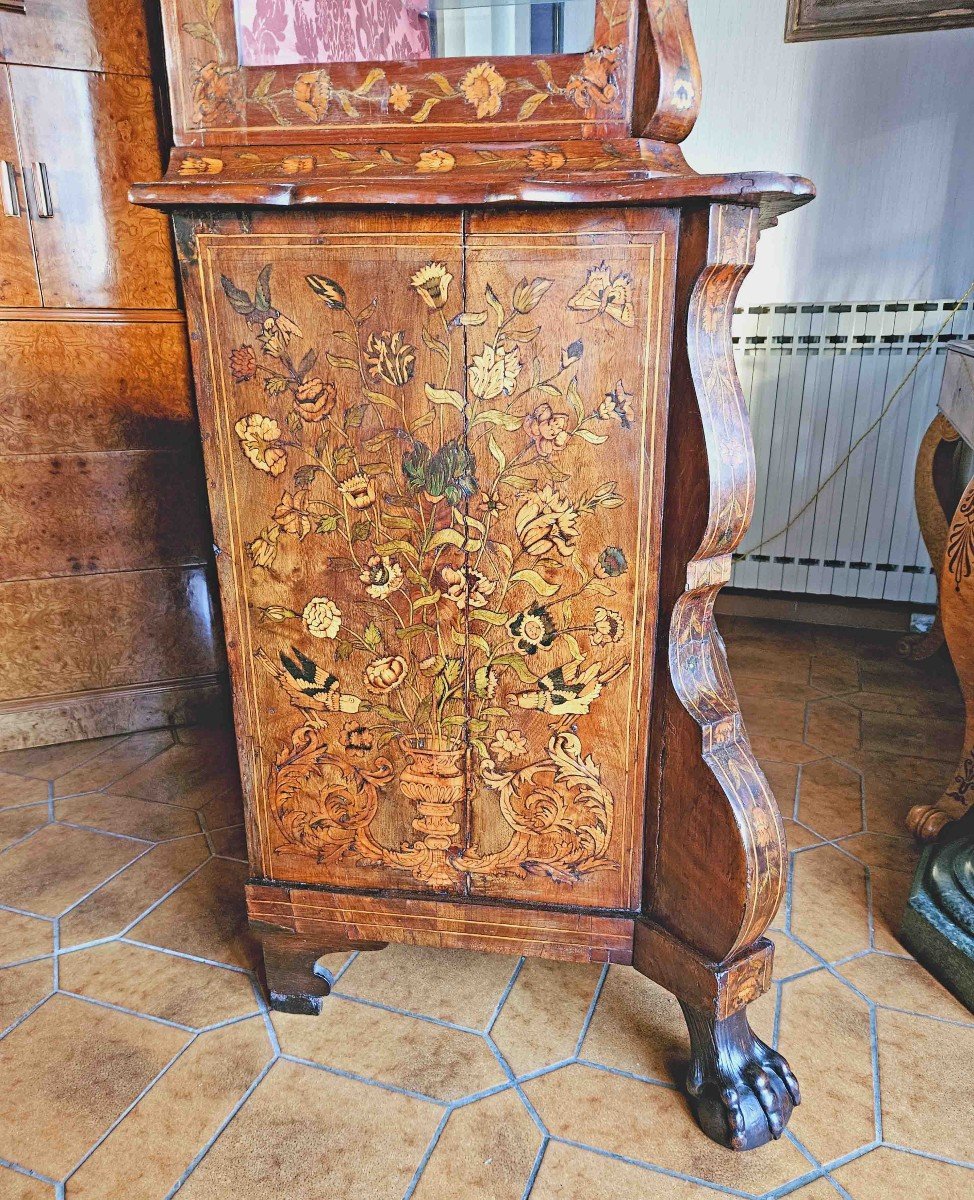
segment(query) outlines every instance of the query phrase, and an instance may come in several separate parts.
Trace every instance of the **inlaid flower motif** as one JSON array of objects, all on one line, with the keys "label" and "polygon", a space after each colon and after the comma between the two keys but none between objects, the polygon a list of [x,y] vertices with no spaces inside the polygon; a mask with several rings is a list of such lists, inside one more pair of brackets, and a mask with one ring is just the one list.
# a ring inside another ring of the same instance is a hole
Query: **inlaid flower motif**
[{"label": "inlaid flower motif", "polygon": [[342,612],[335,603],[326,597],[313,597],[308,603],[303,611],[302,618],[305,628],[311,636],[321,639],[335,639],[342,623]]},{"label": "inlaid flower motif", "polygon": [[351,755],[367,755],[371,753],[374,747],[374,731],[357,720],[350,720],[344,724],[341,735],[341,743],[346,752]]},{"label": "inlaid flower motif", "polygon": [[405,113],[409,108],[412,101],[412,94],[409,88],[401,83],[396,83],[391,86],[389,93],[389,104],[396,112]]},{"label": "inlaid flower motif", "polygon": [[303,538],[311,531],[312,521],[307,508],[308,489],[300,489],[292,493],[286,490],[273,513],[273,520],[283,533]]},{"label": "inlaid flower motif", "polygon": [[356,474],[339,483],[339,488],[345,500],[351,508],[359,510],[367,508],[375,503],[375,492],[372,480],[363,474]]},{"label": "inlaid flower motif", "polygon": [[675,84],[672,94],[672,104],[679,111],[688,111],[695,102],[695,90],[690,72],[682,63],[677,72]]},{"label": "inlaid flower motif", "polygon": [[619,547],[611,546],[603,550],[599,557],[594,573],[601,578],[614,578],[620,576],[628,570],[628,564],[625,553]]},{"label": "inlaid flower motif", "polygon": [[293,336],[301,337],[301,330],[295,323],[281,313],[264,319],[257,337],[265,354],[274,358],[281,358],[287,349]]},{"label": "inlaid flower motif", "polygon": [[598,605],[594,610],[593,623],[592,642],[598,645],[616,643],[620,641],[624,634],[624,620],[619,612]]},{"label": "inlaid flower motif", "polygon": [[330,415],[334,408],[337,398],[337,385],[332,381],[325,381],[318,377],[312,377],[297,387],[294,394],[294,408],[303,421],[310,423],[318,422]]},{"label": "inlaid flower motif", "polygon": [[251,413],[240,419],[235,425],[235,431],[240,441],[243,452],[250,462],[259,470],[274,476],[280,475],[285,468],[287,459],[286,452],[279,444],[281,437],[281,431],[277,421],[268,416],[257,413]]},{"label": "inlaid flower motif", "polygon": [[314,169],[315,161],[311,155],[293,155],[283,158],[279,164],[282,173],[289,175],[305,174],[310,172]]},{"label": "inlaid flower motif", "polygon": [[374,599],[382,599],[403,587],[404,577],[402,568],[394,558],[388,555],[372,555],[368,560],[365,568],[359,575],[360,581],[366,584],[366,593]]},{"label": "inlaid flower motif", "polygon": [[484,400],[491,400],[502,394],[511,395],[522,366],[517,348],[502,343],[495,348],[492,343],[487,343],[480,354],[473,356],[471,365],[468,370],[471,390],[476,398]]},{"label": "inlaid flower motif", "polygon": [[564,497],[549,484],[542,489],[529,494],[515,516],[515,530],[524,550],[533,557],[542,557],[555,551],[565,557],[570,557],[577,547],[579,536],[578,521],[579,513],[570,500]]},{"label": "inlaid flower motif", "polygon": [[567,96],[578,108],[585,110],[613,105],[619,94],[616,73],[618,49],[604,47],[584,55],[582,70],[568,80],[565,91]]},{"label": "inlaid flower motif", "polygon": [[624,429],[631,428],[634,417],[633,404],[633,395],[627,392],[620,378],[612,390],[606,392],[603,400],[597,410],[597,414],[600,419],[607,420],[618,419]]},{"label": "inlaid flower motif", "polygon": [[444,173],[452,171],[456,165],[456,157],[444,149],[432,149],[423,151],[419,154],[415,170],[420,173]]},{"label": "inlaid flower motif", "polygon": [[332,93],[331,81],[327,72],[318,70],[299,74],[293,83],[292,94],[296,108],[310,118],[313,122],[318,123],[327,111]]},{"label": "inlaid flower motif", "polygon": [[483,608],[487,606],[488,599],[495,590],[497,585],[495,580],[490,579],[472,567],[464,567],[457,569],[450,567],[444,567],[441,572],[442,589],[444,596],[453,602],[462,611],[468,608]]},{"label": "inlaid flower motif", "polygon": [[235,383],[240,384],[253,378],[256,373],[258,364],[256,355],[252,347],[248,345],[243,345],[231,351],[229,358],[229,364],[232,377]]},{"label": "inlaid flower motif", "polygon": [[387,693],[399,687],[405,678],[408,670],[406,659],[401,656],[384,656],[373,660],[365,667],[365,676],[367,683],[372,690],[379,693]]},{"label": "inlaid flower motif", "polygon": [[539,456],[543,458],[550,458],[555,451],[563,449],[569,441],[568,427],[570,419],[568,415],[563,413],[554,413],[550,404],[545,402],[523,417],[523,427],[532,441]]},{"label": "inlaid flower motif", "polygon": [[441,310],[447,303],[449,289],[453,276],[444,263],[431,261],[411,276],[410,283],[427,306],[433,310]]},{"label": "inlaid flower motif", "polygon": [[197,123],[204,123],[213,116],[225,105],[229,104],[232,87],[235,81],[236,69],[228,66],[220,66],[213,60],[202,66],[198,72],[193,92],[194,118]]},{"label": "inlaid flower motif", "polygon": [[468,104],[475,108],[477,119],[497,115],[501,109],[502,97],[506,87],[506,81],[490,62],[482,62],[468,71],[460,82],[458,90]]},{"label": "inlaid flower motif", "polygon": [[523,734],[518,730],[508,730],[498,727],[490,747],[497,761],[504,761],[524,755],[527,750],[527,743]]},{"label": "inlaid flower motif", "polygon": [[535,605],[516,614],[507,624],[508,631],[515,641],[516,648],[524,655],[534,655],[539,649],[548,650],[556,639],[555,625],[547,609],[539,605]]},{"label": "inlaid flower motif", "polygon": [[565,165],[568,157],[560,150],[552,150],[534,149],[529,151],[526,156],[527,165],[532,169],[545,171],[559,169]]},{"label": "inlaid flower motif", "polygon": [[378,334],[373,333],[369,336],[365,352],[365,358],[371,377],[378,381],[383,381],[395,387],[402,387],[413,377],[416,360],[416,348],[405,341],[405,334],[402,330],[395,333],[384,331]]},{"label": "inlaid flower motif", "polygon": [[483,520],[500,516],[509,506],[502,501],[498,493],[481,491],[476,498],[473,507],[474,512]]},{"label": "inlaid flower motif", "polygon": [[180,175],[185,176],[216,175],[221,173],[224,165],[222,159],[199,156],[187,156],[181,162],[178,169]]},{"label": "inlaid flower motif", "polygon": [[271,525],[245,546],[253,566],[267,568],[273,564],[277,553],[277,544],[281,531],[280,527],[276,525]]}]

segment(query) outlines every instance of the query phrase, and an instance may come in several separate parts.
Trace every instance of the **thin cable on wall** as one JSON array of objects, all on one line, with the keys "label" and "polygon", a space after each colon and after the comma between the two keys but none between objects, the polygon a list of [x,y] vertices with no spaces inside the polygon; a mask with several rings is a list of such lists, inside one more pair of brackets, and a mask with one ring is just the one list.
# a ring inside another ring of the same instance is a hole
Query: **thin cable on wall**
[{"label": "thin cable on wall", "polygon": [[848,463],[855,452],[880,425],[908,384],[926,356],[937,343],[939,338],[965,302],[974,292],[974,279],[951,310],[937,331],[924,345],[915,362],[894,391],[878,416],[856,440],[827,477],[798,511],[774,533],[765,537],[759,542],[750,547],[739,549],[734,556],[742,558],[756,554],[763,548],[783,535],[798,522]]}]

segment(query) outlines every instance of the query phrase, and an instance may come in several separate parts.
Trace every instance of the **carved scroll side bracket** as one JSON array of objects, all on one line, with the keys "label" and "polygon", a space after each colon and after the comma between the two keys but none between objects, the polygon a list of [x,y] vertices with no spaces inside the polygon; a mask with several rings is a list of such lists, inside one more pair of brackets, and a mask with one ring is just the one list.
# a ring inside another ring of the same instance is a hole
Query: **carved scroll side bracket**
[{"label": "carved scroll side bracket", "polygon": [[682,704],[701,728],[703,758],[727,798],[744,847],[748,877],[746,909],[733,953],[759,938],[773,918],[781,898],[784,874],[784,833],[775,799],[750,747],[713,610],[718,591],[729,579],[733,552],[747,530],[754,504],[755,470],[749,420],[734,361],[731,332],[734,303],[742,281],[753,263],[760,216],[755,208],[716,205],[711,208],[707,262],[697,280],[689,302],[687,337],[690,366],[703,428],[709,471],[709,509],[705,533],[687,568],[685,589],[674,606],[670,625],[669,664],[672,683]]},{"label": "carved scroll side bracket", "polygon": [[670,143],[681,143],[692,131],[700,109],[701,89],[701,74],[688,11],[688,0],[641,0],[637,74],[641,81],[635,112],[634,133],[638,136]]}]

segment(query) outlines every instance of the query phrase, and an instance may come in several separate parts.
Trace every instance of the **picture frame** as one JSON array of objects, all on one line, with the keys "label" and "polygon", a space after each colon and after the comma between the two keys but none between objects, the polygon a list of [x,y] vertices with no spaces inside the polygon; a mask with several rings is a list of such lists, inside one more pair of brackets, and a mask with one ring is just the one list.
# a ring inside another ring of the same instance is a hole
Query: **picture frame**
[{"label": "picture frame", "polygon": [[788,0],[784,41],[793,42],[959,28],[974,25],[974,2],[970,0]]}]

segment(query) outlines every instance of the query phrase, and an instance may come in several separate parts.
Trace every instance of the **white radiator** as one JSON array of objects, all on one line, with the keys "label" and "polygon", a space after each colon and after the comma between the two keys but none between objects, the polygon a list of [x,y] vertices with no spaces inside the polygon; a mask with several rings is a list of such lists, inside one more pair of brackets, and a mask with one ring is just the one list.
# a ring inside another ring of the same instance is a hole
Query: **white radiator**
[{"label": "white radiator", "polygon": [[803,507],[882,410],[883,406],[957,302],[946,300],[929,302],[767,305],[738,310],[733,330],[740,375],[751,418],[757,464],[757,493],[753,523],[735,559],[732,584],[740,588],[929,603],[935,599],[935,582],[916,519],[913,491],[914,468],[919,441],[936,410],[947,342],[974,338],[974,307],[970,301],[961,306],[878,428],[871,433],[803,515],[786,532],[774,537]]}]

